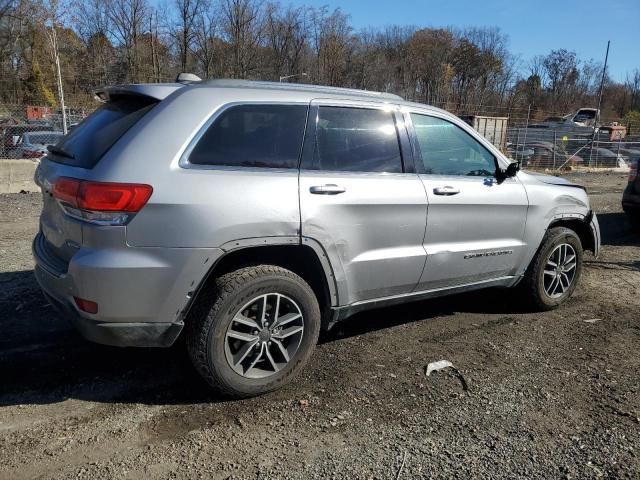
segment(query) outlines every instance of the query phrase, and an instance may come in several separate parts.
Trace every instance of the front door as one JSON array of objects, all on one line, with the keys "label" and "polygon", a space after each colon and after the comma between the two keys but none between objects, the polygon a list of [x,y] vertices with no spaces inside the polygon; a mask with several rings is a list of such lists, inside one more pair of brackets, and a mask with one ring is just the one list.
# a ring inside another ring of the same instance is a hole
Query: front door
[{"label": "front door", "polygon": [[527,251],[523,239],[528,203],[525,188],[516,177],[498,180],[495,175],[498,164],[495,155],[475,136],[478,135],[461,122],[458,124],[440,116],[413,112],[407,119],[412,128],[420,177],[426,189],[429,206],[424,244],[428,260],[416,290],[427,290],[467,284],[514,275]]},{"label": "front door", "polygon": [[[418,282],[425,263],[425,252],[423,242],[427,208],[427,200],[423,184],[410,166],[410,156],[407,133],[403,123],[396,122],[396,110],[387,104],[342,104],[329,101],[312,102],[306,136],[300,175],[300,197],[302,236],[320,243],[329,257],[336,280],[340,305],[411,292]],[[404,152],[400,144],[406,145]]]}]

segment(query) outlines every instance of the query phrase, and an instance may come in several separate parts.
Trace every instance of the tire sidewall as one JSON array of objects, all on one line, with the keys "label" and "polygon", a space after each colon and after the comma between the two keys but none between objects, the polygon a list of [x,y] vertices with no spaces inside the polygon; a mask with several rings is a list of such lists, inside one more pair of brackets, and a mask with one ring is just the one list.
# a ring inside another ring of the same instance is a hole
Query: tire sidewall
[{"label": "tire sidewall", "polygon": [[[536,277],[538,295],[541,302],[548,307],[554,308],[563,303],[572,295],[577,285],[580,278],[582,269],[583,251],[581,242],[578,236],[570,230],[564,229],[560,231],[546,247],[539,257],[537,268],[537,279]],[[544,288],[544,270],[550,255],[557,246],[564,243],[570,244],[576,253],[576,269],[575,276],[568,290],[561,296],[557,298],[552,298],[547,295]]]},{"label": "tire sidewall", "polygon": [[[208,367],[215,372],[216,376],[240,394],[248,396],[256,395],[276,389],[298,371],[308,358],[315,346],[320,331],[320,314],[318,305],[314,295],[310,288],[299,284],[291,279],[277,275],[267,275],[247,282],[226,298],[220,306],[219,310],[207,333],[207,359]],[[304,332],[299,348],[286,366],[278,372],[265,378],[246,378],[234,371],[228,363],[225,353],[226,332],[235,314],[244,306],[253,299],[267,293],[279,293],[287,296],[297,303],[303,315]]]}]

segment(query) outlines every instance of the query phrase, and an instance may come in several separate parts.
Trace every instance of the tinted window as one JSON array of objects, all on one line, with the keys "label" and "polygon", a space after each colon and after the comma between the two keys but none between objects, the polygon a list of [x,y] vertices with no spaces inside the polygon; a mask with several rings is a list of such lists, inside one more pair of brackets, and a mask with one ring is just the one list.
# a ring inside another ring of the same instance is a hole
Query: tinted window
[{"label": "tinted window", "polygon": [[199,140],[189,155],[189,162],[193,164],[251,167],[297,168],[304,132],[307,110],[307,105],[238,105],[225,110],[213,123]]},{"label": "tinted window", "polygon": [[424,115],[411,114],[412,120],[416,134],[424,166],[424,172],[428,174],[449,175],[482,176],[494,175],[496,168],[494,156],[476,140],[461,128],[445,120]]},{"label": "tinted window", "polygon": [[123,96],[113,99],[105,104],[84,120],[65,137],[61,141],[57,146],[65,152],[69,153],[72,158],[66,156],[50,154],[49,158],[57,162],[84,168],[92,168],[111,147],[123,135],[156,104],[157,100],[146,97],[130,96]]},{"label": "tinted window", "polygon": [[57,143],[62,138],[62,134],[52,133],[42,133],[40,134],[30,133],[23,136],[23,140],[31,144],[49,145],[53,145]]},{"label": "tinted window", "polygon": [[402,164],[399,143],[392,113],[381,110],[373,109],[334,107],[319,107],[316,134],[316,146],[313,160],[312,169],[336,171],[384,172],[402,172]]}]

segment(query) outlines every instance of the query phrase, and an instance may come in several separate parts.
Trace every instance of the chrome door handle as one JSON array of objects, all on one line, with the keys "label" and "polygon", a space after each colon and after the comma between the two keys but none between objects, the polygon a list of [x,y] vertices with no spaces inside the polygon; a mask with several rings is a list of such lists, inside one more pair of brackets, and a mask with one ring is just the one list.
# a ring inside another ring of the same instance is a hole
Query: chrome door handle
[{"label": "chrome door handle", "polygon": [[441,187],[437,187],[433,189],[434,194],[439,195],[448,196],[455,195],[461,192],[460,191],[460,190],[454,187],[450,186],[445,186]]},{"label": "chrome door handle", "polygon": [[326,185],[315,186],[311,186],[309,190],[311,194],[328,195],[334,195],[346,192],[346,188],[333,184],[324,184]]}]

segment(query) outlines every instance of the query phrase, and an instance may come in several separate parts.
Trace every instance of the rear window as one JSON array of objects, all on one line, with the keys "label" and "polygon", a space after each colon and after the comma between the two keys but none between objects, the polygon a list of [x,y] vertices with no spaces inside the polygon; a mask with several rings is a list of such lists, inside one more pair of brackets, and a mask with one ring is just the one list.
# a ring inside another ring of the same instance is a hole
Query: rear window
[{"label": "rear window", "polygon": [[148,97],[124,96],[113,99],[101,107],[83,121],[56,145],[56,153],[48,156],[55,162],[83,168],[91,168],[97,164],[100,159],[116,142],[122,136],[146,114],[159,101]]},{"label": "rear window", "polygon": [[52,133],[45,133],[37,134],[31,133],[24,136],[24,140],[31,144],[44,145],[53,145],[62,139],[62,134]]},{"label": "rear window", "polygon": [[202,165],[290,169],[297,168],[302,145],[307,113],[307,105],[285,105],[249,104],[230,107],[222,113],[202,135],[188,156],[188,160],[191,164]]}]

